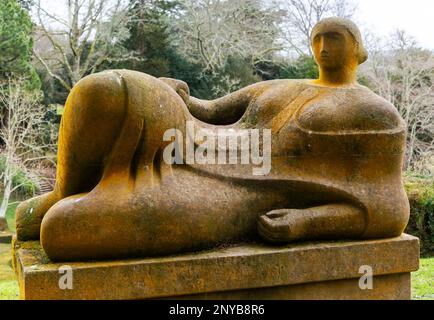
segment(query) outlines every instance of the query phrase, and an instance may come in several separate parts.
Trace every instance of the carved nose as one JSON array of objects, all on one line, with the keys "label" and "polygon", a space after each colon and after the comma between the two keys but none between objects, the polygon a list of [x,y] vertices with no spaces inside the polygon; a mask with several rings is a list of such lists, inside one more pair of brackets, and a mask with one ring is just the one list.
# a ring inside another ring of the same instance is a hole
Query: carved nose
[{"label": "carved nose", "polygon": [[320,52],[322,53],[324,50],[324,38],[322,37],[320,37]]},{"label": "carved nose", "polygon": [[321,55],[325,54],[329,54],[328,53],[326,45],[326,41],[324,41],[324,37],[321,37],[320,40],[320,51]]}]

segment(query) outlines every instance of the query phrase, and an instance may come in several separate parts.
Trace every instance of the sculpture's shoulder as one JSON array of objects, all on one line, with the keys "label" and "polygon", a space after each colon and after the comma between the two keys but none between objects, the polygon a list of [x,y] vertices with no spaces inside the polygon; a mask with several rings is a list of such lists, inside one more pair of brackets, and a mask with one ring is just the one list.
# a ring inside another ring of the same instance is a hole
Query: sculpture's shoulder
[{"label": "sculpture's shoulder", "polygon": [[273,80],[269,80],[258,82],[245,88],[255,88],[257,97],[261,98],[266,99],[278,98],[286,94],[291,93],[298,88],[303,88],[303,82],[299,80],[287,79],[275,79]]},{"label": "sculpture's shoulder", "polygon": [[267,126],[271,120],[293,101],[303,90],[304,86],[302,82],[298,80],[284,79],[280,79],[276,80],[270,80],[256,83],[255,86],[254,94],[244,115],[242,122],[243,126],[251,126],[256,127]]},{"label": "sculpture's shoulder", "polygon": [[271,80],[259,82],[255,84],[255,92],[254,99],[252,99],[252,107],[256,110],[260,110],[269,114],[272,115],[280,111],[280,109],[295,99],[305,88],[304,82],[300,80],[284,79],[277,79],[275,80]]},{"label": "sculpture's shoulder", "polygon": [[377,95],[369,89],[358,84],[355,88],[348,89],[332,88],[325,89],[318,97],[307,104],[300,110],[297,116],[297,121],[300,126],[311,131],[324,132],[337,132],[396,131],[405,128],[405,124],[396,108],[389,102],[383,98]]}]

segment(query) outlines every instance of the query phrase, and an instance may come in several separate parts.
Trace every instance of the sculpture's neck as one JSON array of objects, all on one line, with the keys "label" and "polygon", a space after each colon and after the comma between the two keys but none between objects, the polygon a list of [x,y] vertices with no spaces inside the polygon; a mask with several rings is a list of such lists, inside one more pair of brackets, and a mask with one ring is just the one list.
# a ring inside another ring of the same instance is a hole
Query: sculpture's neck
[{"label": "sculpture's neck", "polygon": [[318,83],[322,85],[330,86],[334,87],[343,86],[353,85],[357,84],[357,68],[349,68],[334,70],[325,70],[320,68]]}]

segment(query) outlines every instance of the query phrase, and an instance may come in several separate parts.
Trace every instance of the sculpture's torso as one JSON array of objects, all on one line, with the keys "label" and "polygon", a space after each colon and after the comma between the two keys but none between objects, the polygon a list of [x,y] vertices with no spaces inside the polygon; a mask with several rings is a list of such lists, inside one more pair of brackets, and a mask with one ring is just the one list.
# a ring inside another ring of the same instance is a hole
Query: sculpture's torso
[{"label": "sculpture's torso", "polygon": [[[239,237],[256,232],[257,217],[271,210],[283,208],[303,208],[335,202],[348,202],[359,206],[365,210],[368,223],[365,233],[376,232],[377,220],[369,214],[384,205],[384,194],[393,194],[399,199],[406,198],[400,180],[401,163],[405,136],[403,125],[393,106],[364,87],[358,86],[351,88],[331,88],[314,85],[307,81],[287,80],[276,80],[258,84],[254,97],[243,116],[234,124],[222,126],[208,124],[194,118],[186,108],[179,108],[179,116],[194,122],[196,131],[203,129],[216,135],[219,129],[270,129],[272,133],[271,172],[263,177],[252,174],[253,165],[203,165],[197,164],[167,165],[160,156],[157,169],[152,176],[155,183],[149,185],[149,174],[138,175],[133,198],[135,204],[146,204],[141,209],[146,216],[151,211],[171,215],[189,211],[197,226],[196,233],[201,229],[202,215],[213,216],[214,226],[220,229],[220,235],[229,239],[237,232]],[[225,229],[219,227],[218,217],[225,221]],[[245,226],[245,233],[238,230],[240,225]],[[202,226],[208,235],[210,226]],[[376,185],[376,188],[367,188],[366,185]],[[152,202],[152,209],[147,205]],[[390,198],[393,203],[397,200]]]},{"label": "sculpture's torso", "polygon": [[[17,234],[20,239],[39,238],[48,256],[57,260],[167,254],[202,249],[259,235],[267,241],[287,243],[300,240],[394,237],[402,233],[409,219],[409,204],[403,186],[401,174],[405,143],[405,126],[395,107],[356,82],[357,67],[368,58],[357,26],[344,19],[331,18],[321,21],[313,28],[311,40],[312,49],[320,71],[318,80],[276,80],[257,83],[213,101],[204,101],[188,96],[188,85],[176,79],[156,78],[143,73],[125,70],[114,70],[88,76],[75,85],[68,97],[59,134],[57,178],[53,192],[28,200],[17,208]],[[219,143],[224,128],[226,134],[246,137],[250,147],[241,141],[241,149],[253,156],[255,137],[263,142],[259,157],[245,157],[230,165],[221,163],[220,147],[210,146],[213,135]],[[169,132],[183,135],[185,152],[175,153],[177,164],[172,163],[173,154],[166,149],[175,142],[166,139]],[[201,164],[194,149],[192,160],[186,143],[190,132],[200,158],[207,160]],[[203,142],[200,134],[206,132],[206,152],[202,152]],[[191,126],[199,137],[190,131]],[[270,154],[265,153],[270,145]]]},{"label": "sculpture's torso", "polygon": [[[78,84],[69,98],[62,124],[56,192],[63,194],[62,199],[49,209],[42,223],[42,244],[49,255],[56,258],[107,257],[124,255],[165,254],[198,249],[257,236],[258,218],[277,209],[293,209],[328,208],[353,212],[359,219],[347,221],[340,234],[354,237],[386,237],[400,233],[408,218],[408,203],[401,180],[401,168],[405,137],[402,121],[393,106],[363,87],[331,88],[314,85],[307,81],[276,80],[251,85],[241,96],[251,99],[243,115],[233,124],[222,126],[211,125],[194,118],[181,98],[172,88],[156,78],[137,72],[118,70],[113,72],[94,75]],[[164,149],[170,143],[163,138],[166,131],[177,128],[185,137],[188,120],[193,122],[196,130],[202,129],[217,134],[219,129],[247,130],[252,129],[271,129],[271,166],[269,174],[253,175],[254,165],[169,164],[163,160]],[[114,130],[107,130],[107,136],[83,137],[77,126],[86,127],[86,122],[108,110],[109,114],[99,122],[105,130],[109,122]],[[86,177],[77,178],[77,159],[81,159],[82,172],[90,173],[95,184],[80,192],[73,188],[74,182],[87,183]],[[334,238],[334,220],[326,224]],[[101,173],[92,174],[93,168],[101,168]],[[352,232],[352,221],[357,224],[357,231]],[[69,248],[67,252],[62,249],[66,244]],[[26,219],[26,208],[21,216]]]}]

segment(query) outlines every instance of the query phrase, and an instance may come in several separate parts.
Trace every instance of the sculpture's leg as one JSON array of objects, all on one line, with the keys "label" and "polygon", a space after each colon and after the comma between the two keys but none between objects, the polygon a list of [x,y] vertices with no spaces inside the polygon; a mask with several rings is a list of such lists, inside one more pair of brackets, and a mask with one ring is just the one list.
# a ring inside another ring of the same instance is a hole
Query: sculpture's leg
[{"label": "sculpture's leg", "polygon": [[299,240],[322,239],[334,239],[355,238],[361,235],[365,228],[365,215],[362,209],[350,204],[329,204],[321,206],[304,209],[285,209],[272,211],[260,217],[258,224],[258,231],[263,238],[271,242],[290,242]]},{"label": "sculpture's leg", "polygon": [[16,211],[17,236],[21,240],[39,239],[40,225],[43,218],[48,209],[61,199],[76,194],[89,191],[97,184],[102,174],[103,165],[121,128],[125,113],[125,95],[120,78],[116,73],[101,73],[82,79],[73,89],[68,97],[60,128],[58,150],[58,163],[55,189],[51,192],[28,200],[20,204]]}]

